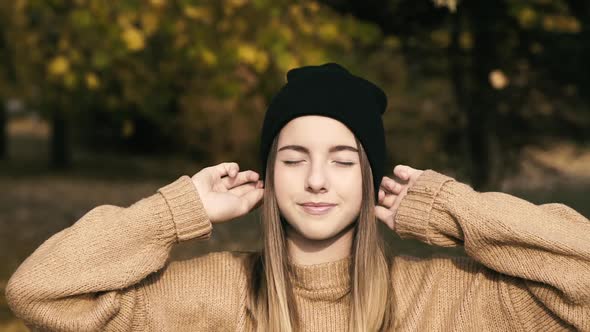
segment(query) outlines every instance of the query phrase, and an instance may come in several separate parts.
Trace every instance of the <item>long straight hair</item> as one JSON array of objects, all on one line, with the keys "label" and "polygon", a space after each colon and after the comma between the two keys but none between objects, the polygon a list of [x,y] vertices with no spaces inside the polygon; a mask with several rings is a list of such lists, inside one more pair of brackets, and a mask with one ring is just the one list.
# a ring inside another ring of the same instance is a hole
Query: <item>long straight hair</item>
[{"label": "long straight hair", "polygon": [[[252,256],[249,302],[250,311],[255,322],[257,331],[285,331],[289,332],[298,330],[298,314],[290,276],[285,226],[282,220],[276,199],[273,180],[278,141],[278,134],[270,149],[266,169],[264,201],[261,218],[263,237],[263,245],[262,252]],[[378,232],[376,217],[374,213],[375,199],[371,168],[365,152],[359,141],[355,138],[359,152],[362,181],[362,201],[359,216],[355,226],[353,243],[351,251],[352,261],[349,272],[351,283],[351,305],[348,331],[376,331],[389,329],[392,321],[392,294],[389,261],[384,249],[383,239]]]}]

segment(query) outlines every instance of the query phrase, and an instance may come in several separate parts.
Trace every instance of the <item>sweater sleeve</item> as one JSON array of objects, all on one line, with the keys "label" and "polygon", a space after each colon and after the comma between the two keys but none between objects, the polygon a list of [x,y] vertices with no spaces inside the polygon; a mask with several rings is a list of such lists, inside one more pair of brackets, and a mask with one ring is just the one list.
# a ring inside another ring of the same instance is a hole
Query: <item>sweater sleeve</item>
[{"label": "sweater sleeve", "polygon": [[401,203],[395,221],[395,231],[403,238],[414,238],[431,245],[448,247],[463,245],[467,255],[488,268],[501,274],[517,278],[520,282],[519,287],[513,287],[508,292],[515,310],[522,309],[517,315],[524,321],[531,321],[540,317],[527,317],[526,305],[541,305],[564,321],[583,331],[590,331],[590,221],[566,205],[556,203],[537,205],[510,195],[498,192],[477,192],[467,185],[432,170],[426,170],[417,180]]},{"label": "sweater sleeve", "polygon": [[74,331],[117,330],[142,329],[144,309],[144,300],[137,286],[146,276],[163,268],[169,257],[173,244],[195,238],[204,239],[209,238],[212,227],[194,185],[189,177],[185,175],[158,190],[154,195],[141,199],[127,208],[110,205],[101,205],[91,210],[71,226],[53,235],[38,247],[18,268],[7,283],[6,296],[10,309],[30,327],[45,330]]}]

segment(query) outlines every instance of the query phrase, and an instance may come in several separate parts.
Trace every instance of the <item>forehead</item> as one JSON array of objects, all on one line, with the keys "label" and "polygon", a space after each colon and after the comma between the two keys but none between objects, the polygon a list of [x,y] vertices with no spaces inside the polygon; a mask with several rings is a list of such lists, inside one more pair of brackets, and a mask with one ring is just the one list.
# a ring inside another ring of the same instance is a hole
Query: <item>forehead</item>
[{"label": "forehead", "polygon": [[286,124],[280,131],[278,141],[279,147],[284,144],[295,144],[295,143],[312,147],[329,146],[341,144],[356,146],[356,142],[353,132],[341,122],[332,118],[323,116],[310,115],[295,118]]}]

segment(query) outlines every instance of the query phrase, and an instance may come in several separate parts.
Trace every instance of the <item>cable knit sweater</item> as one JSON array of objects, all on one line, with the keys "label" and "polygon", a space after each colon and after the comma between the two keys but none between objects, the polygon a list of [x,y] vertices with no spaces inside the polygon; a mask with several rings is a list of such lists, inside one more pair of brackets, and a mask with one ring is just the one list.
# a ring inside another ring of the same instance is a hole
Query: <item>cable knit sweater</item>
[{"label": "cable knit sweater", "polygon": [[[481,193],[451,178],[428,169],[417,180],[403,200],[397,214],[395,231],[403,238],[415,238],[435,246],[463,246],[469,257],[435,257],[422,259],[398,255],[393,258],[391,272],[393,287],[394,331],[552,331],[571,330],[590,331],[590,221],[563,204],[536,205],[506,194],[495,192]],[[74,224],[50,237],[23,262],[8,282],[6,295],[10,308],[33,329],[67,331],[245,331],[252,330],[253,323],[246,310],[247,278],[244,262],[247,254],[224,252],[210,254],[184,261],[168,261],[174,243],[193,239],[206,240],[213,229],[189,175],[182,177],[128,207],[105,205],[95,207]],[[350,300],[350,281],[347,273],[350,257],[336,262],[307,266],[293,265],[291,274],[301,327],[306,331],[344,331],[348,325]]]}]

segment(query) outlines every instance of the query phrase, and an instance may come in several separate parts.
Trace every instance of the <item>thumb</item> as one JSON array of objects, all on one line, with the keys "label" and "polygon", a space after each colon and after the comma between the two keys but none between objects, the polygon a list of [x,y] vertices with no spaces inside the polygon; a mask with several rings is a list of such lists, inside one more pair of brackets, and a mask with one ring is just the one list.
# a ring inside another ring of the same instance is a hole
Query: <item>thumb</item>
[{"label": "thumb", "polygon": [[384,223],[391,229],[393,230],[394,228],[394,213],[390,210],[382,206],[378,205],[376,206],[375,207],[375,216]]}]

